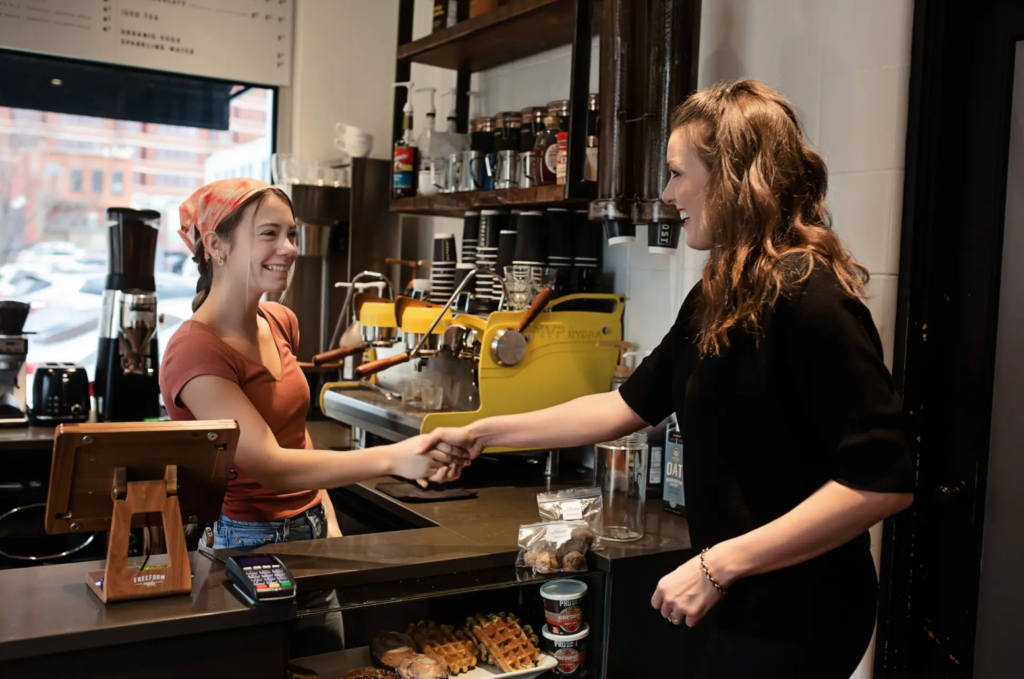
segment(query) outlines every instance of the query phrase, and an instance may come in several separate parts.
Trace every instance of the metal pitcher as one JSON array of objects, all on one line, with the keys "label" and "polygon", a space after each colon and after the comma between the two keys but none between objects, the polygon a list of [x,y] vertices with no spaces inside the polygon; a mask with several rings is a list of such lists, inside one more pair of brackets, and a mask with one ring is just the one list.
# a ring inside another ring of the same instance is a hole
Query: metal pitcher
[{"label": "metal pitcher", "polygon": [[520,163],[520,159],[518,151],[508,150],[498,151],[493,173],[495,189],[507,189],[519,187]]},{"label": "metal pitcher", "polygon": [[453,155],[460,156],[458,163],[458,170],[455,177],[455,183],[458,191],[476,191],[485,190],[486,186],[485,179],[485,155],[479,151],[467,150]]},{"label": "metal pitcher", "polygon": [[518,184],[518,188],[530,188],[538,185],[534,175],[536,164],[537,155],[535,151],[519,152],[519,161]]}]

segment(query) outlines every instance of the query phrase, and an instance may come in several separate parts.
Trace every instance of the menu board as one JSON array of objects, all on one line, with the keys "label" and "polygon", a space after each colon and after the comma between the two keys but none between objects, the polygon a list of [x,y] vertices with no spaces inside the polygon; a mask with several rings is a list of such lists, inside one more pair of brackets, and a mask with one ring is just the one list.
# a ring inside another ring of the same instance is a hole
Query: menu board
[{"label": "menu board", "polygon": [[285,86],[290,83],[292,50],[294,0],[0,0],[0,47],[215,78],[246,83]]}]

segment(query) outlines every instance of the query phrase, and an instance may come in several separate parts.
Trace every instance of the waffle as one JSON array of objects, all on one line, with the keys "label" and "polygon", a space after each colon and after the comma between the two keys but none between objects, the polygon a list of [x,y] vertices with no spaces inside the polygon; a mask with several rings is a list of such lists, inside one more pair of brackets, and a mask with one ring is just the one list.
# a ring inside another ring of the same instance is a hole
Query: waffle
[{"label": "waffle", "polygon": [[518,620],[515,616],[502,613],[497,615],[484,616],[480,615],[467,619],[467,628],[486,650],[484,662],[496,665],[505,672],[509,672],[533,668],[541,655],[537,647],[538,639],[529,626],[521,627]]},{"label": "waffle", "polygon": [[455,631],[452,626],[444,625],[437,626],[435,622],[421,622],[416,625],[409,625],[408,634],[414,639],[421,652],[437,660],[442,660],[446,662],[452,674],[460,674],[476,667],[478,651],[471,635],[467,635],[463,630]]}]

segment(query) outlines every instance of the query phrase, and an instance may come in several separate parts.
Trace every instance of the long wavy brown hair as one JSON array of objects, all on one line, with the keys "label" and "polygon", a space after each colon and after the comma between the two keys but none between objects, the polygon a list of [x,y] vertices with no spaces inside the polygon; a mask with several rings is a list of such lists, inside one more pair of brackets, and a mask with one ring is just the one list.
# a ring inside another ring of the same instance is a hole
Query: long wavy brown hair
[{"label": "long wavy brown hair", "polygon": [[697,341],[702,355],[719,356],[730,346],[729,333],[737,329],[759,336],[761,312],[805,281],[818,264],[829,268],[848,295],[862,297],[869,276],[866,268],[852,259],[831,227],[831,216],[826,206],[827,169],[820,155],[807,145],[793,105],[784,96],[754,79],[709,87],[693,94],[673,112],[673,130],[682,127],[692,148],[710,172],[703,196],[702,228],[710,228],[713,245],[703,272],[702,293],[697,314],[699,329]]}]

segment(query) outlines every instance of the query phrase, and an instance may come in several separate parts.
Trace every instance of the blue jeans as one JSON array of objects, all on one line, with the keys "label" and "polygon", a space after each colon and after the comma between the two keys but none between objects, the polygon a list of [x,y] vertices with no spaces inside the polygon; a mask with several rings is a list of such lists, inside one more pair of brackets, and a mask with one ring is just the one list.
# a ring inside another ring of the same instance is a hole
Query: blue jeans
[{"label": "blue jeans", "polygon": [[[327,538],[327,521],[325,505],[321,504],[285,520],[265,522],[237,521],[222,514],[214,526],[214,549],[256,547],[266,544]],[[344,646],[344,635],[341,612],[300,617],[291,638],[290,654],[292,658],[314,655],[342,650]],[[303,592],[300,587],[296,602],[300,610],[337,607],[338,601],[334,590],[315,592]]]},{"label": "blue jeans", "polygon": [[325,505],[320,504],[298,515],[280,521],[260,522],[240,521],[232,519],[222,514],[214,527],[214,549],[218,549],[260,546],[266,544],[325,538],[327,534],[327,524]]}]

